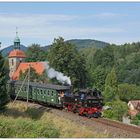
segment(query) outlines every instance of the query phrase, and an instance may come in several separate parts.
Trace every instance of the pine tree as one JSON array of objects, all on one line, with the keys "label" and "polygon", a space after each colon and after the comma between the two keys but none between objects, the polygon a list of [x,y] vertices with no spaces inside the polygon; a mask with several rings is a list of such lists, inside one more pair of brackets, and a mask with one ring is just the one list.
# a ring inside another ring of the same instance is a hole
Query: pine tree
[{"label": "pine tree", "polygon": [[1,51],[0,54],[0,110],[3,109],[8,102],[8,97],[6,88],[8,77],[8,71],[5,65],[5,61],[3,57],[2,56]]},{"label": "pine tree", "polygon": [[117,93],[118,89],[117,78],[114,66],[111,71],[107,76],[105,82],[105,88],[104,93],[105,101],[111,101],[118,98]]}]

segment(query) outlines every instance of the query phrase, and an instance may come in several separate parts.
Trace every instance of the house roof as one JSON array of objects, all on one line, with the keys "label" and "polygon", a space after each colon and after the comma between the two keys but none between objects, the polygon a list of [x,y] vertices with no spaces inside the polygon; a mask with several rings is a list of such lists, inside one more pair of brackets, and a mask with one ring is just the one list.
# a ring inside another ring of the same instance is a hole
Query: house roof
[{"label": "house roof", "polygon": [[129,114],[132,116],[136,116],[138,112],[137,110],[129,110]]},{"label": "house roof", "polygon": [[14,50],[10,52],[8,57],[10,58],[13,57],[26,58],[26,56],[24,52],[18,49],[14,49]]},{"label": "house roof", "polygon": [[128,102],[131,103],[134,107],[135,109],[139,109],[140,107],[140,100],[132,100]]},{"label": "house roof", "polygon": [[43,73],[45,69],[45,64],[46,66],[47,62],[24,62],[20,63],[20,64],[18,68],[14,74],[13,73],[12,80],[18,80],[20,75],[20,72],[24,73],[29,67],[29,66],[33,68],[36,72],[36,73],[41,74]]}]

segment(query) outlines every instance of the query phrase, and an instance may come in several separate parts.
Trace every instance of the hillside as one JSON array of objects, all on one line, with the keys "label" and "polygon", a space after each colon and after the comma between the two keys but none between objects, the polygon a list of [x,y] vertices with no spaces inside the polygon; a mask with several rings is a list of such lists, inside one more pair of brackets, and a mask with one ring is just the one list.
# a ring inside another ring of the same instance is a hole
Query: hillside
[{"label": "hillside", "polygon": [[[101,41],[89,39],[71,39],[73,40],[69,40],[65,41],[68,42],[74,45],[79,49],[88,48],[92,47],[97,48],[102,48],[108,45],[110,43],[108,43]],[[48,50],[49,47],[51,47],[51,45],[46,45],[48,46],[43,47],[42,46],[43,50]]]},{"label": "hillside", "polygon": [[[13,50],[14,46],[12,45],[8,47],[3,49],[2,52],[2,54],[5,58],[9,53],[9,52]],[[23,45],[20,45],[20,49],[24,51],[28,50],[26,49],[28,48]]]},{"label": "hillside", "polygon": [[89,39],[71,39],[73,40],[69,40],[67,41],[77,46],[78,48],[78,49],[91,47],[102,48],[108,45],[110,43],[108,43],[101,41]]},{"label": "hillside", "polygon": [[[67,40],[67,42],[69,42],[75,45],[75,47],[76,45],[78,49],[85,48],[93,47],[98,48],[102,48],[108,45],[108,43],[102,41],[87,39],[74,39],[70,40]],[[2,53],[4,57],[8,55],[11,50],[13,49],[13,45],[12,45],[8,47],[3,49],[2,52]],[[51,45],[48,45],[41,48],[45,51],[47,51],[51,46]],[[26,52],[27,51],[27,47],[26,47],[23,45],[20,46],[21,50],[22,50]]]}]

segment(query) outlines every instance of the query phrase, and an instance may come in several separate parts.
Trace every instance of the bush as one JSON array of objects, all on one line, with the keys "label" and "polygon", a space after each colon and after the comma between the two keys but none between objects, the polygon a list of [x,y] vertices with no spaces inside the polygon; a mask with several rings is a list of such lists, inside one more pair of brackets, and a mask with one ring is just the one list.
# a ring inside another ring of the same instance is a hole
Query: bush
[{"label": "bush", "polygon": [[140,113],[138,113],[133,119],[131,122],[131,123],[136,125],[140,125]]},{"label": "bush", "polygon": [[41,122],[29,120],[27,119],[22,119],[20,118],[16,120],[12,119],[1,119],[0,122],[0,137],[5,138],[10,138],[8,137],[15,138],[39,138],[37,137],[42,138],[58,138],[60,136],[60,132],[59,131],[52,123],[48,122],[41,123]]},{"label": "bush", "polygon": [[39,109],[41,110],[34,108],[28,108],[25,112],[29,117],[35,120],[39,118],[40,118],[43,113],[43,110]]},{"label": "bush", "polygon": [[128,108],[126,103],[121,101],[115,101],[111,102],[107,102],[106,105],[111,107],[111,109],[107,110],[106,109],[103,113],[104,117],[116,120],[122,121],[122,117],[128,113],[128,111],[127,113]]}]

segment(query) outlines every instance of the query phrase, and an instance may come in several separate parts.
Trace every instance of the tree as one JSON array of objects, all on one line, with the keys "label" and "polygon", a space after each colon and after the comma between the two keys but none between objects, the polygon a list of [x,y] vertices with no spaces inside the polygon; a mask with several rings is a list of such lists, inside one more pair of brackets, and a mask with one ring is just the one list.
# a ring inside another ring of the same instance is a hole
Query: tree
[{"label": "tree", "polygon": [[117,92],[118,88],[117,81],[117,77],[115,72],[115,68],[113,67],[111,71],[107,76],[105,82],[105,89],[104,93],[105,101],[111,101],[117,98],[117,94],[118,90]]},{"label": "tree", "polygon": [[42,49],[40,45],[38,44],[32,44],[32,45],[28,47],[26,54],[27,56],[26,61],[29,62],[30,62],[45,61],[47,58],[47,52],[46,52],[43,50]]},{"label": "tree", "polygon": [[112,109],[105,110],[103,113],[103,116],[107,118],[111,118],[110,119],[122,121],[122,117],[128,114],[128,111],[127,113],[128,108],[127,103],[123,102],[119,100],[116,101],[110,102],[105,103],[107,104],[105,105],[108,106]]},{"label": "tree", "polygon": [[118,87],[118,94],[120,99],[126,102],[128,102],[130,100],[140,99],[140,87],[133,84],[123,83],[125,84],[119,84]]},{"label": "tree", "polygon": [[104,88],[105,82],[105,80],[107,73],[106,69],[102,68],[104,67],[98,66],[96,68],[91,70],[92,71],[90,76],[93,80],[92,86],[97,88],[101,90],[102,91],[103,91],[105,87]]},{"label": "tree", "polygon": [[8,73],[9,73],[5,66],[5,61],[3,57],[2,56],[1,51],[0,54],[0,109],[3,109],[8,102],[8,100],[9,102],[6,88],[8,77]]},{"label": "tree", "polygon": [[112,67],[114,64],[114,47],[110,45],[107,46],[102,49],[98,49],[95,53],[94,58],[94,63],[95,67],[101,65],[103,67]]},{"label": "tree", "polygon": [[80,55],[80,54],[74,45],[68,42],[65,42],[63,38],[61,37],[57,38],[59,39],[54,39],[54,41],[51,48],[50,49],[48,54],[48,58],[50,66],[52,67],[56,70],[63,73],[71,78],[72,83],[74,86],[75,87],[85,87],[87,78],[86,73],[87,73],[86,68],[86,64],[84,56]]}]

